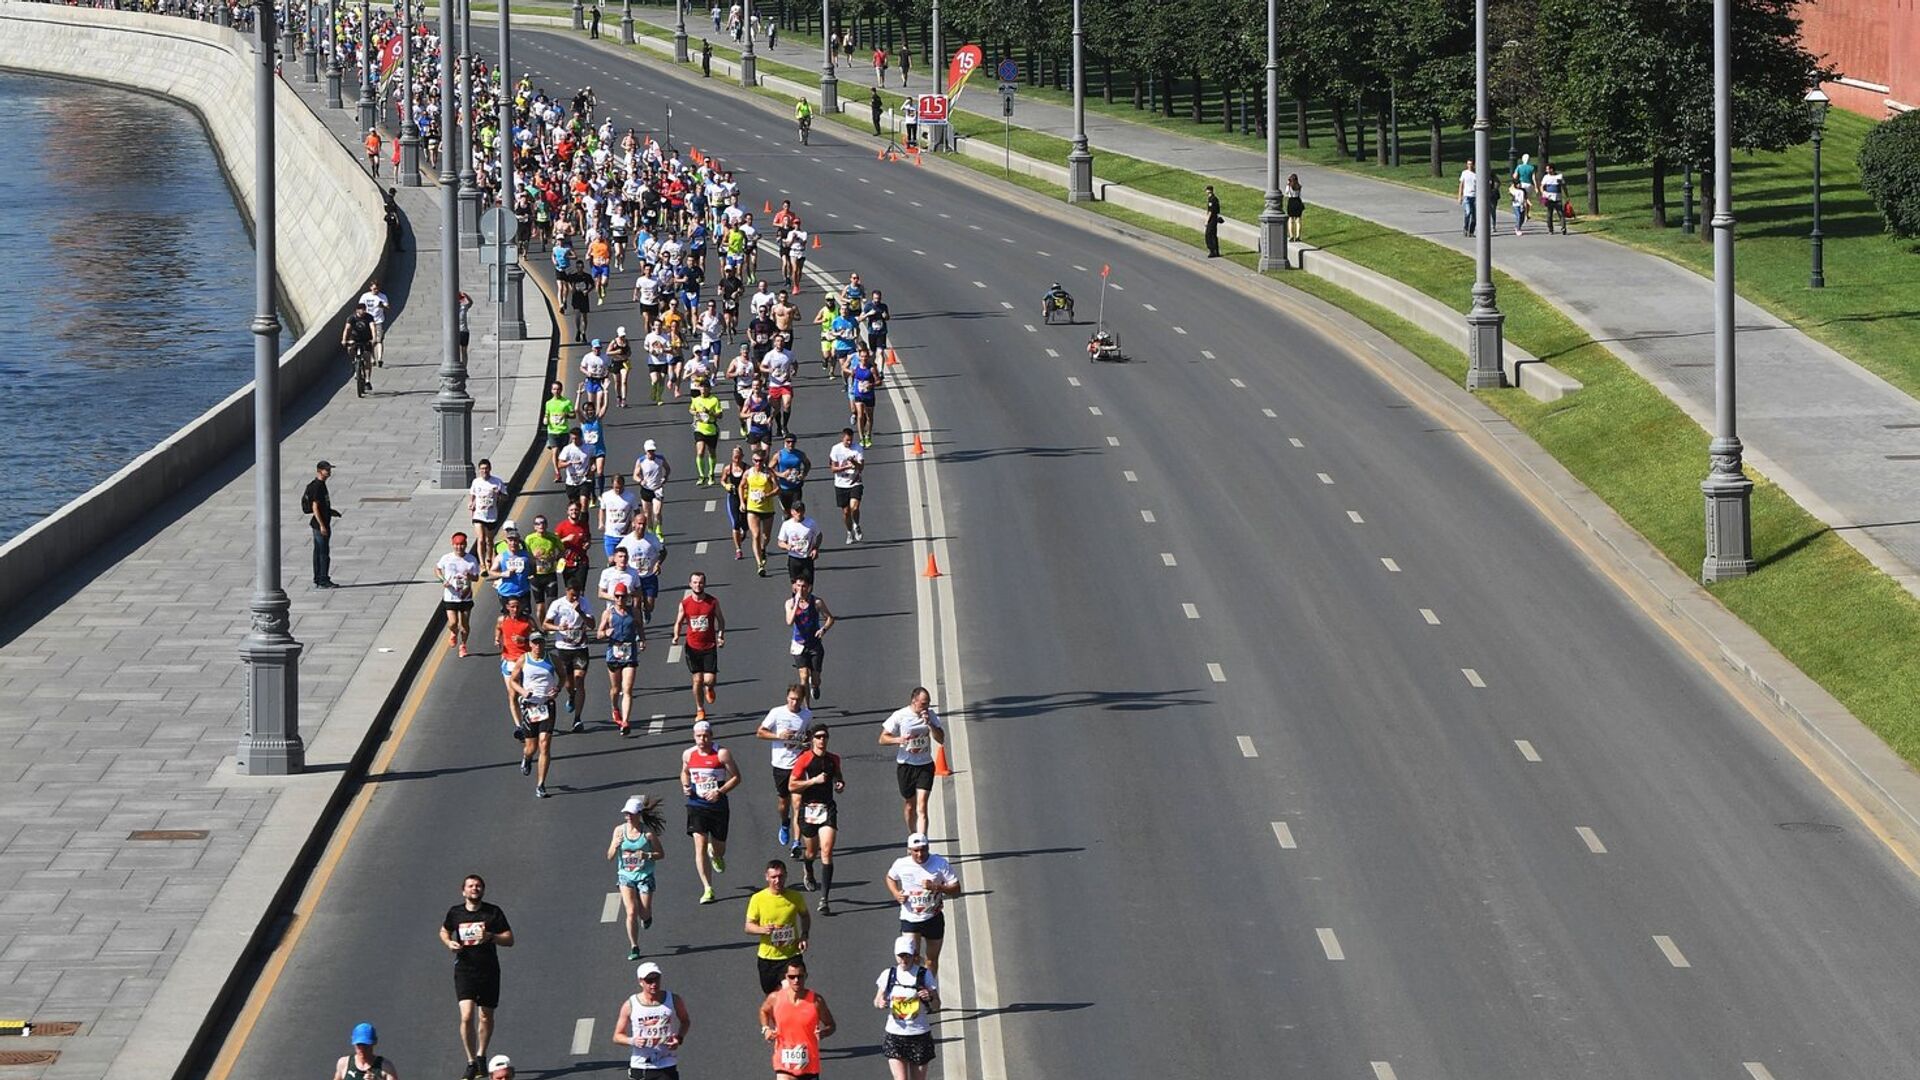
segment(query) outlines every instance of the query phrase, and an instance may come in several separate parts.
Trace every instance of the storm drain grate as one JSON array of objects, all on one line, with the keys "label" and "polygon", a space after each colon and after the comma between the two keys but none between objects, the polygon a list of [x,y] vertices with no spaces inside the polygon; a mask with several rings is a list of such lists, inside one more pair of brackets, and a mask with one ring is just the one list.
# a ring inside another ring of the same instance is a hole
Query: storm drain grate
[{"label": "storm drain grate", "polygon": [[128,840],[133,841],[185,841],[206,839],[209,834],[207,830],[178,829],[172,830],[153,829],[151,830],[135,830],[129,833]]},{"label": "storm drain grate", "polygon": [[59,1051],[43,1050],[26,1050],[22,1051],[0,1051],[0,1067],[44,1065],[55,1063],[59,1057]]}]

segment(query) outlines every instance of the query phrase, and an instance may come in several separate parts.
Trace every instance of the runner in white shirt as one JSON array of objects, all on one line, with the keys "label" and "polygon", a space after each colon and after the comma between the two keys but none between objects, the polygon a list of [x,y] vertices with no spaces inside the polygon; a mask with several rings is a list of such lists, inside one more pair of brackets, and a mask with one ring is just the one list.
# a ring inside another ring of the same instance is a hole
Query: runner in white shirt
[{"label": "runner in white shirt", "polygon": [[609,363],[599,347],[599,339],[595,338],[592,346],[581,357],[579,363],[581,381],[576,390],[576,407],[591,403],[596,414],[604,415],[607,409],[608,394],[607,389]]},{"label": "runner in white shirt", "polygon": [[914,936],[929,970],[937,974],[945,927],[943,905],[946,897],[960,894],[961,885],[957,874],[945,858],[931,853],[926,835],[917,832],[908,837],[908,855],[895,860],[885,878],[888,891],[899,904],[900,934]]},{"label": "runner in white shirt", "polygon": [[457,531],[451,538],[451,551],[440,558],[435,567],[435,576],[443,585],[442,608],[446,615],[450,648],[458,647],[460,656],[467,656],[467,641],[469,636],[474,584],[481,574],[480,561],[467,547],[468,535]]},{"label": "runner in white shirt", "polygon": [[[651,330],[659,314],[659,283],[653,275],[653,268],[650,261],[648,265],[644,265],[635,283],[632,298],[639,305],[642,315],[643,332]],[[650,260],[653,255],[645,249],[655,243],[650,237],[643,247],[643,254]]]},{"label": "runner in white shirt", "polygon": [[667,552],[663,542],[648,533],[646,516],[644,512],[637,518],[635,528],[621,542],[617,550],[627,554],[629,567],[635,575],[640,596],[643,621],[650,625],[658,593],[658,574]]},{"label": "runner in white shirt", "polygon": [[592,460],[581,440],[581,429],[577,427],[569,431],[569,444],[557,451],[557,459],[560,466],[562,481],[566,488],[570,504],[577,504],[584,510],[593,498],[593,475]]},{"label": "runner in white shirt", "polygon": [[758,282],[758,289],[749,299],[749,308],[753,317],[758,318],[774,303],[776,297],[769,289],[768,283],[764,280]]},{"label": "runner in white shirt", "polygon": [[387,313],[390,304],[388,296],[380,289],[379,282],[370,282],[367,289],[359,299],[359,305],[367,311],[371,321],[376,365],[384,367],[383,352],[384,326]]},{"label": "runner in white shirt", "polygon": [[475,551],[491,555],[494,549],[495,533],[507,494],[507,487],[499,478],[492,476],[490,459],[481,459],[476,465],[476,478],[469,488],[469,511],[476,533]]},{"label": "runner in white shirt", "polygon": [[864,466],[864,452],[857,443],[853,428],[844,428],[839,442],[828,452],[837,507],[841,509],[849,546],[863,538],[860,522],[860,507],[864,492],[863,472]]},{"label": "runner in white shirt", "polygon": [[562,595],[549,603],[542,617],[543,627],[551,636],[552,657],[562,685],[567,691],[567,711],[575,717],[571,730],[579,731],[584,728],[583,710],[589,657],[587,639],[594,624],[594,617],[589,605],[574,584],[568,583]]},{"label": "runner in white shirt", "polygon": [[939,1009],[939,982],[935,975],[919,964],[916,953],[917,941],[913,935],[901,935],[896,941],[896,964],[877,976],[874,1006],[887,1010],[882,1050],[894,1077],[904,1080],[925,1080],[935,1049],[930,1029],[930,1014]]},{"label": "runner in white shirt", "polygon": [[635,460],[634,473],[642,509],[649,515],[654,533],[663,538],[663,521],[665,485],[670,477],[671,469],[666,459],[658,452],[656,440],[648,439],[643,445],[643,454]]},{"label": "runner in white shirt", "polygon": [[627,585],[627,591],[632,595],[637,595],[639,587],[639,576],[631,567],[626,549],[617,549],[612,556],[611,564],[599,574],[596,592],[599,599],[612,604],[616,587],[621,584]]},{"label": "runner in white shirt", "polygon": [[779,815],[778,843],[800,859],[801,841],[797,819],[799,800],[792,797],[788,786],[792,770],[807,743],[807,731],[812,721],[811,710],[804,704],[806,689],[797,683],[787,689],[785,703],[770,710],[757,729],[755,738],[773,742],[770,755]]},{"label": "runner in white shirt", "polygon": [[896,746],[896,769],[899,792],[903,800],[903,818],[909,832],[924,833],[928,830],[927,806],[935,775],[933,745],[945,743],[944,725],[930,705],[930,693],[923,687],[917,687],[911,692],[909,704],[891,714],[883,724],[878,743]]},{"label": "runner in white shirt", "polygon": [[634,496],[626,491],[624,474],[615,472],[612,477],[612,489],[600,496],[601,528],[605,553],[610,559],[622,539],[626,537],[631,529],[638,504]]},{"label": "runner in white shirt", "polygon": [[777,546],[788,554],[789,582],[805,579],[811,583],[814,579],[814,561],[823,539],[823,535],[814,520],[807,516],[804,501],[795,501],[789,510],[787,520],[783,522],[777,534]]}]

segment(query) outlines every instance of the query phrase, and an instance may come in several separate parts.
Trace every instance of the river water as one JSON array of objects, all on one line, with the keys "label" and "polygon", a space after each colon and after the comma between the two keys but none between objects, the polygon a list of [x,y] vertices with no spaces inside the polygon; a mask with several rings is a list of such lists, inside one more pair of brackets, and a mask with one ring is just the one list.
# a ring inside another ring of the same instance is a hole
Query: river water
[{"label": "river water", "polygon": [[0,117],[7,118],[7,152],[0,155],[0,416],[0,543],[104,479],[252,378],[252,241],[204,131],[191,111],[161,99],[103,86],[0,72]]}]

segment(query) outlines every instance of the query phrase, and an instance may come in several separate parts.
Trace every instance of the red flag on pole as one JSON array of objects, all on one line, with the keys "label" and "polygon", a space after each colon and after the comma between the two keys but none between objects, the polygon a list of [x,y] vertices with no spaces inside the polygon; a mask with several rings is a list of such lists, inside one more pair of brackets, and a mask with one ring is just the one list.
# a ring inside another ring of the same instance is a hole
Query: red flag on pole
[{"label": "red flag on pole", "polygon": [[1103,279],[1110,275],[1110,265],[1106,264],[1103,264],[1101,272]]}]

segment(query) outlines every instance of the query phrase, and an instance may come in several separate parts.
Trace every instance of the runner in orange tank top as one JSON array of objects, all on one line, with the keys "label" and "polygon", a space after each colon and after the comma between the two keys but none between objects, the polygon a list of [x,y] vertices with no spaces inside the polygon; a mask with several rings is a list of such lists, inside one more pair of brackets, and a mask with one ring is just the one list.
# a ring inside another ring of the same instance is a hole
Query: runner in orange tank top
[{"label": "runner in orange tank top", "polygon": [[775,1080],[817,1080],[820,1076],[820,1042],[834,1033],[836,1024],[824,998],[806,987],[806,966],[796,958],[787,965],[782,986],[767,996],[760,1009],[761,1035],[773,1048],[772,1063]]}]

